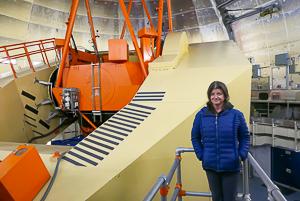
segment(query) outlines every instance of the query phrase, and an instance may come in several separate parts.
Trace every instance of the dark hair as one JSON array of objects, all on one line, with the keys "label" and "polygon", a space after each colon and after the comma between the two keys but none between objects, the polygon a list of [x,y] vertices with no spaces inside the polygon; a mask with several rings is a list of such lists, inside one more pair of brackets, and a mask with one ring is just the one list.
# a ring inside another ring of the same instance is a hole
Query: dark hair
[{"label": "dark hair", "polygon": [[229,95],[228,90],[226,86],[223,82],[217,81],[213,81],[215,82],[212,82],[208,88],[207,93],[208,100],[207,105],[211,105],[212,104],[210,98],[211,94],[214,89],[218,89],[222,90],[222,91],[224,95],[224,103],[230,102],[229,101]]}]

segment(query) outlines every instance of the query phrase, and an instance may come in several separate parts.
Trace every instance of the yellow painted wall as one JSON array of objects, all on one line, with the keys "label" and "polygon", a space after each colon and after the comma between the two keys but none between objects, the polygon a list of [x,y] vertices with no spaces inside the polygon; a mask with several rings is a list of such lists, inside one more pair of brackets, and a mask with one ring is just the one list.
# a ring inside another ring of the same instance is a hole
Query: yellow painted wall
[{"label": "yellow painted wall", "polygon": [[31,137],[26,135],[32,131],[24,124],[23,119],[24,108],[22,103],[17,92],[18,90],[15,82],[11,82],[4,87],[5,88],[0,88],[0,141],[21,142],[27,142],[29,137]]},{"label": "yellow painted wall", "polygon": [[[29,73],[14,80],[3,86],[0,90],[0,135],[0,141],[19,142],[26,142],[34,136],[35,136],[31,130],[35,130],[43,134],[47,133],[59,124],[57,119],[51,121],[51,125],[50,129],[47,129],[37,122],[41,119],[45,121],[48,117],[49,112],[54,109],[53,106],[48,105],[38,108],[39,113],[36,115],[24,109],[26,104],[36,108],[36,104],[45,99],[48,98],[48,91],[47,87],[38,84],[34,84],[34,76],[41,80],[48,81],[50,73],[53,71],[53,68],[46,68],[33,73]],[[37,97],[34,101],[21,95],[22,91],[23,90]],[[38,141],[35,141],[35,143],[44,143],[48,141],[49,137]],[[24,121],[26,120],[33,124],[37,125],[37,128],[33,128]],[[36,122],[24,116],[24,114],[36,119]]]}]

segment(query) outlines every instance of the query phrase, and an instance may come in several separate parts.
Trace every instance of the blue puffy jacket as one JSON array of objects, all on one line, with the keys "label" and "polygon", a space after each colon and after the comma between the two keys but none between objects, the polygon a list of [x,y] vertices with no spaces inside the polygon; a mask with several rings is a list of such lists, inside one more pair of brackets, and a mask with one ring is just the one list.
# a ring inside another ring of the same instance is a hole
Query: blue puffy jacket
[{"label": "blue puffy jacket", "polygon": [[248,128],[243,115],[240,111],[232,108],[228,108],[217,114],[215,114],[208,109],[208,107],[203,107],[197,114],[194,121],[191,136],[192,143],[197,157],[202,163],[203,168],[206,170],[213,170],[218,172],[222,172],[226,171],[233,172],[240,170],[240,159],[243,160],[247,158],[249,147],[249,143],[250,141]]}]

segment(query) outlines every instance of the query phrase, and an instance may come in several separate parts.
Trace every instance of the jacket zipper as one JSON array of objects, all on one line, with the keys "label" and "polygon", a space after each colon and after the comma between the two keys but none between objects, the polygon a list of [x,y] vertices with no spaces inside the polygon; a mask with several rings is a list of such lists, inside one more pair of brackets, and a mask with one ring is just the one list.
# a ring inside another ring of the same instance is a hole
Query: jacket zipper
[{"label": "jacket zipper", "polygon": [[219,147],[218,132],[218,114],[216,114],[215,119],[216,134],[216,139],[217,143],[216,141],[217,145],[217,170],[219,170]]}]

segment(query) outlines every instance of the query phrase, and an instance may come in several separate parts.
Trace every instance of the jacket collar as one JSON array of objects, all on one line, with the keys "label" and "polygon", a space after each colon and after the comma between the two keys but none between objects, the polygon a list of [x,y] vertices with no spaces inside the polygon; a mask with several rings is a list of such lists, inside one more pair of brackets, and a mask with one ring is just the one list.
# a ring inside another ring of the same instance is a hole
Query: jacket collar
[{"label": "jacket collar", "polygon": [[[207,105],[205,113],[205,115],[211,116],[211,115],[215,116],[217,114],[215,110],[211,104],[211,103],[208,102]],[[219,113],[218,114],[218,115],[222,115],[226,114],[229,110],[234,108],[234,107],[230,102],[226,102],[223,107],[222,111]]]}]

